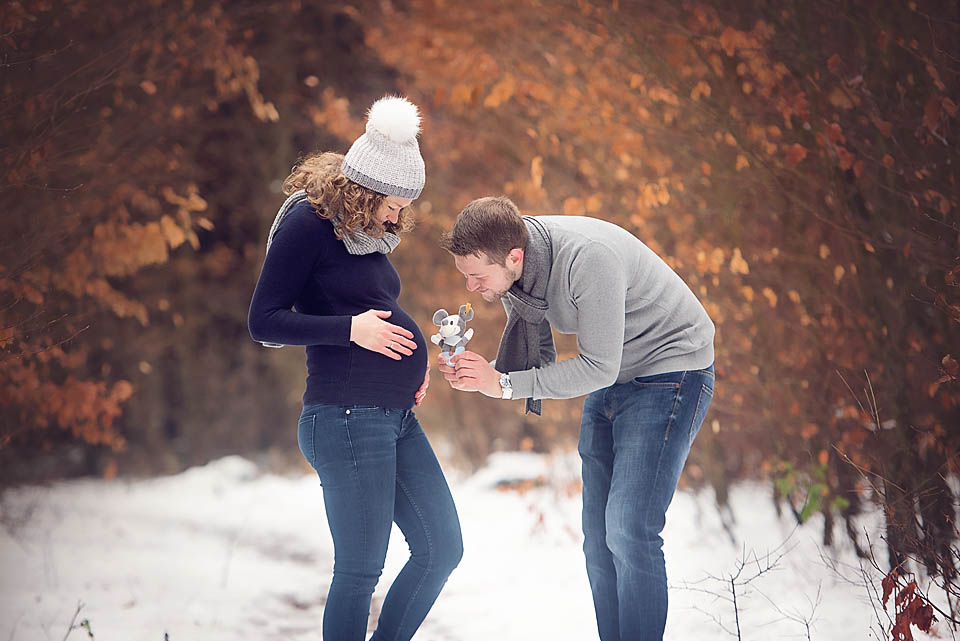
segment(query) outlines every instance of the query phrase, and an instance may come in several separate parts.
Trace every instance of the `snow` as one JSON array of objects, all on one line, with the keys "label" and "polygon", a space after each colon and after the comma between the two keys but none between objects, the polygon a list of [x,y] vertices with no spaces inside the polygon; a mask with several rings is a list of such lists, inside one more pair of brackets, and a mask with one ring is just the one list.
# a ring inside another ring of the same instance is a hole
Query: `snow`
[{"label": "snow", "polygon": [[[229,456],[171,477],[128,481],[83,480],[6,491],[0,504],[7,527],[0,532],[0,640],[64,639],[79,602],[84,603],[76,621],[87,619],[97,641],[181,639],[208,641],[244,638],[319,640],[322,610],[332,566],[332,545],[325,521],[320,484],[313,474],[263,474],[252,461]],[[447,469],[463,527],[465,555],[415,639],[427,641],[524,640],[585,640],[598,638],[581,549],[579,463],[576,454],[499,453],[473,476]],[[859,575],[859,562],[840,532],[829,563],[821,555],[822,522],[795,528],[787,518],[777,519],[767,486],[745,483],[731,489],[731,507],[737,521],[725,528],[710,491],[678,492],[668,514],[664,548],[671,588],[666,640],[735,638],[723,631],[737,629],[726,581],[740,559],[749,559],[741,578],[752,576],[772,552],[783,555],[772,569],[737,591],[742,639],[807,639],[802,619],[812,616],[811,638],[817,641],[867,639],[878,620]],[[374,597],[372,627],[382,597],[407,557],[403,537],[395,527],[384,573]],[[861,522],[869,530],[879,526],[875,513]],[[525,491],[497,487],[503,482],[515,486],[527,482]],[[86,630],[74,629],[68,638],[86,638]]]}]

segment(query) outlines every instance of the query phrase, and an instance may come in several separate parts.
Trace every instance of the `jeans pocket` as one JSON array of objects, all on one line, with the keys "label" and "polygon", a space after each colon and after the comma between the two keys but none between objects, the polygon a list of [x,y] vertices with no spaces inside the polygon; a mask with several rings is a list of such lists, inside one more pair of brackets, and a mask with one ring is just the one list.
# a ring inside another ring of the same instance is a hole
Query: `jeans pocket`
[{"label": "jeans pocket", "polygon": [[302,453],[311,466],[316,468],[315,453],[315,432],[317,416],[315,413],[302,416],[298,423],[298,444]]},{"label": "jeans pocket", "polygon": [[707,384],[703,383],[699,394],[692,425],[690,431],[690,442],[691,446],[699,431],[705,418],[705,417],[714,392],[713,388]]},{"label": "jeans pocket", "polygon": [[343,407],[346,415],[363,414],[373,413],[377,412],[384,413],[384,408],[372,405],[351,405]]},{"label": "jeans pocket", "polygon": [[694,372],[702,377],[702,383],[712,396],[715,385],[715,373],[712,366],[709,368]]},{"label": "jeans pocket", "polygon": [[684,374],[680,372],[633,378],[622,406],[615,407],[615,413],[620,414],[628,413],[636,419],[638,425],[642,425],[645,432],[664,441],[668,441],[677,428],[677,420],[683,421],[684,417],[678,417],[677,413],[680,406],[682,381],[676,379]]},{"label": "jeans pocket", "polygon": [[678,390],[682,382],[678,378],[682,378],[683,372],[668,372],[666,373],[658,374],[647,376],[636,377],[631,380],[632,385],[637,388],[641,388],[654,389],[658,388]]}]

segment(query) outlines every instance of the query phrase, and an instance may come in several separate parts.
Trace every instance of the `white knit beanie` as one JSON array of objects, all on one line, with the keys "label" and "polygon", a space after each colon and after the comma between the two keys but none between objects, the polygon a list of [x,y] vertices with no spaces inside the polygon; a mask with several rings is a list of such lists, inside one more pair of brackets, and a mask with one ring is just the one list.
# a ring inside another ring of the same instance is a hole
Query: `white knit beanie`
[{"label": "white knit beanie", "polygon": [[391,196],[415,199],[420,195],[425,182],[425,170],[417,140],[420,127],[420,117],[417,107],[406,99],[401,97],[388,96],[377,100],[369,110],[365,133],[355,141],[345,156],[341,168],[342,173],[350,180],[379,193]]}]

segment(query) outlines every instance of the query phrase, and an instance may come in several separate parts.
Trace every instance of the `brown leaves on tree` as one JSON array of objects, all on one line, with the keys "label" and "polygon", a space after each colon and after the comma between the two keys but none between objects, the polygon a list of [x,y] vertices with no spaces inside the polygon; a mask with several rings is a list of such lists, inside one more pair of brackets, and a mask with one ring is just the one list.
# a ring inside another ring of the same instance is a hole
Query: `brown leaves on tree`
[{"label": "brown leaves on tree", "polygon": [[792,168],[796,168],[807,155],[807,151],[803,146],[798,143],[795,143],[787,149],[786,156],[788,164]]},{"label": "brown leaves on tree", "polygon": [[914,579],[902,586],[898,571],[894,569],[882,579],[882,606],[887,609],[890,596],[895,594],[894,605],[895,612],[893,623],[889,631],[892,641],[913,641],[912,626],[924,632],[929,632],[932,625],[936,620],[933,608],[917,591],[918,586]]},{"label": "brown leaves on tree", "polygon": [[[4,147],[0,152],[0,205],[7,213],[0,257],[0,450],[19,442],[51,445],[62,441],[61,433],[117,451],[127,443],[117,422],[135,390],[131,380],[137,365],[111,360],[109,346],[112,332],[133,318],[135,327],[147,327],[158,297],[142,284],[143,274],[168,266],[171,258],[201,249],[197,231],[215,228],[197,183],[202,165],[196,160],[198,122],[221,106],[239,100],[257,121],[274,122],[279,117],[275,106],[260,93],[260,63],[245,53],[232,19],[218,1],[186,13],[171,4],[148,14],[131,5],[96,6],[85,2],[71,3],[69,20],[63,18],[58,3],[24,1],[0,16],[7,67],[2,78]],[[109,31],[109,54],[104,54],[103,39]]]}]

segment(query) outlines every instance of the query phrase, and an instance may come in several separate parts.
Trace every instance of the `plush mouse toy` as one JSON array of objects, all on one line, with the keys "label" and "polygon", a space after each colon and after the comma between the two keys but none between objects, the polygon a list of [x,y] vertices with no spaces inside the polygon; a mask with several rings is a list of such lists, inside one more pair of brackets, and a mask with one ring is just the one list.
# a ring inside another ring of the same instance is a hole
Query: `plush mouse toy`
[{"label": "plush mouse toy", "polygon": [[439,327],[438,333],[431,336],[431,341],[442,348],[441,358],[446,361],[451,357],[464,351],[467,343],[473,336],[475,330],[466,328],[466,324],[475,317],[471,305],[469,303],[460,306],[458,314],[454,315],[448,314],[444,308],[436,311],[433,317],[433,323]]}]

